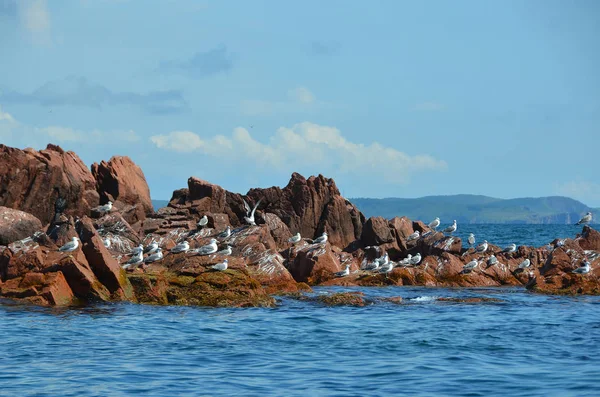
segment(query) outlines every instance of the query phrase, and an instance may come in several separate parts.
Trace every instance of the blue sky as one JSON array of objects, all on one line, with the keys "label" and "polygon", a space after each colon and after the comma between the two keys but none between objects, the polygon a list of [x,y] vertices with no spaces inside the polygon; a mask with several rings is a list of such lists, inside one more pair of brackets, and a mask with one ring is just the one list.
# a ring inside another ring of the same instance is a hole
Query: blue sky
[{"label": "blue sky", "polygon": [[193,175],[244,194],[250,187],[284,186],[293,170],[308,175],[321,173],[334,178],[346,197],[417,197],[425,195],[471,193],[506,198],[527,196],[566,195],[600,207],[600,176],[596,160],[600,137],[600,3],[593,1],[326,1],[74,0],[68,1],[0,0],[0,142],[13,146],[41,148],[51,141],[78,153],[87,164],[117,155],[128,155],[144,169],[154,199],[167,199]]}]

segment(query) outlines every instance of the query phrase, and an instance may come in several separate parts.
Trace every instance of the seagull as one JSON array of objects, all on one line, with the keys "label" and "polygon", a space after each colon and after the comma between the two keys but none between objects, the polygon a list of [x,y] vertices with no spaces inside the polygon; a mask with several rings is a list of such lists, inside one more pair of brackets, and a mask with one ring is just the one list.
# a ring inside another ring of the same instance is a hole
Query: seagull
[{"label": "seagull", "polygon": [[503,253],[513,253],[515,252],[517,248],[516,244],[512,243],[514,244],[508,244],[510,245],[506,246],[502,252]]},{"label": "seagull", "polygon": [[122,267],[126,269],[131,267],[142,263],[144,259],[143,256],[143,252],[139,251],[141,252],[137,253],[130,258]]},{"label": "seagull", "polygon": [[344,277],[349,275],[350,273],[350,269],[351,265],[349,264],[347,264],[345,270],[338,272],[337,271],[334,275],[337,277]]},{"label": "seagull", "polygon": [[434,220],[428,225],[430,229],[436,230],[436,229],[440,224],[440,218],[438,217],[436,217],[435,220]]},{"label": "seagull", "polygon": [[588,274],[590,271],[590,262],[586,259],[580,267],[572,271],[572,273],[579,274]]},{"label": "seagull", "polygon": [[187,252],[190,248],[188,241],[183,241],[183,242],[178,244],[173,248],[171,250],[172,253],[176,253]]},{"label": "seagull", "polygon": [[368,263],[363,267],[363,270],[372,271],[379,269],[379,263],[376,259],[375,261]]},{"label": "seagull", "polygon": [[495,255],[493,255],[489,257],[487,261],[488,266],[493,266],[499,263]]},{"label": "seagull", "polygon": [[409,242],[418,239],[420,237],[420,233],[421,232],[417,231],[413,233],[406,238],[406,242]]},{"label": "seagull", "polygon": [[208,219],[206,215],[204,215],[199,221],[197,224],[198,229],[200,229],[208,224]]},{"label": "seagull", "polygon": [[159,248],[158,242],[152,241],[144,250],[143,252],[148,255],[154,254]]},{"label": "seagull", "polygon": [[243,219],[250,225],[256,225],[254,217],[257,208],[260,204],[262,200],[263,199],[259,199],[255,206],[251,209],[247,202],[243,199],[245,210],[246,208],[246,215]]},{"label": "seagull", "polygon": [[139,253],[143,253],[144,249],[143,245],[141,244],[138,246],[133,248],[131,254],[132,255],[137,255]]},{"label": "seagull", "polygon": [[448,233],[451,234],[457,230],[457,224],[456,220],[454,220],[452,225],[443,230],[444,233]]},{"label": "seagull", "polygon": [[389,256],[387,252],[381,257],[376,259],[375,262],[376,262],[381,266],[387,265],[389,262]]},{"label": "seagull", "polygon": [[106,248],[110,248],[111,246],[111,240],[107,237],[103,239],[103,244]]},{"label": "seagull", "polygon": [[113,203],[110,201],[109,200],[107,204],[96,207],[94,210],[95,211],[102,213],[110,212],[113,206]]},{"label": "seagull", "polygon": [[326,232],[322,232],[324,233],[319,237],[314,240],[313,239],[313,244],[324,244],[327,242],[328,238],[328,234]]},{"label": "seagull", "polygon": [[146,258],[144,261],[146,263],[152,263],[160,260],[163,259],[162,249],[158,248],[157,249],[153,254],[152,254],[147,257]]},{"label": "seagull", "polygon": [[556,244],[557,249],[558,247],[562,247],[565,243],[566,240],[564,239],[560,239]]},{"label": "seagull", "polygon": [[531,264],[531,263],[530,259],[526,259],[518,265],[518,269],[522,269],[529,268]]},{"label": "seagull", "polygon": [[475,243],[476,242],[475,235],[472,233],[470,233],[468,237],[467,241],[470,247],[472,247]]},{"label": "seagull", "polygon": [[59,248],[59,252],[72,252],[76,250],[79,246],[79,242],[77,238],[78,237],[73,237],[71,240]]},{"label": "seagull", "polygon": [[409,253],[408,256],[404,259],[403,259],[395,266],[405,267],[410,264],[412,257],[411,253],[410,255]]},{"label": "seagull", "polygon": [[294,244],[300,241],[301,239],[301,234],[299,232],[295,234],[295,235],[288,239],[288,242]]},{"label": "seagull", "polygon": [[422,258],[420,253],[418,253],[410,259],[410,264],[413,265],[418,265],[420,262]]},{"label": "seagull", "polygon": [[464,265],[462,272],[463,273],[468,273],[472,271],[479,265],[479,261],[475,260],[473,260],[468,263]]},{"label": "seagull", "polygon": [[214,239],[211,239],[209,244],[201,247],[195,250],[195,254],[196,253],[200,255],[207,255],[212,254],[218,251],[217,240],[213,238]]},{"label": "seagull", "polygon": [[223,271],[227,270],[228,266],[228,261],[226,258],[222,263],[218,263],[210,267],[213,269],[219,271]]},{"label": "seagull", "polygon": [[227,228],[217,236],[218,238],[225,239],[229,238],[231,235],[231,227],[229,226],[227,226]]},{"label": "seagull", "polygon": [[392,271],[394,267],[394,263],[389,261],[388,262],[380,266],[379,271],[379,273],[385,274],[387,278],[387,274],[391,272]]},{"label": "seagull", "polygon": [[591,212],[587,212],[587,214],[580,219],[576,224],[576,225],[585,224],[589,224],[592,220],[592,214]]},{"label": "seagull", "polygon": [[232,253],[232,247],[229,245],[228,244],[226,248],[222,250],[217,252],[216,254],[219,255],[230,256]]},{"label": "seagull", "polygon": [[478,246],[477,247],[475,251],[478,253],[482,254],[486,252],[488,248],[488,244],[487,240],[484,240],[484,242]]}]

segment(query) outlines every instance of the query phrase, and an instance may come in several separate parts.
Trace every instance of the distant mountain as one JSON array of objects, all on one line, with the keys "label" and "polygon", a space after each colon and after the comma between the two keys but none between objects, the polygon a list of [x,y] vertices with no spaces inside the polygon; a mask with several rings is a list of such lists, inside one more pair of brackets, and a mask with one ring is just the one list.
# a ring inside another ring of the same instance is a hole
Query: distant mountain
[{"label": "distant mountain", "polygon": [[389,198],[382,199],[360,198],[349,199],[368,217],[373,216],[382,216],[386,218],[391,218],[395,216],[407,216],[411,219],[417,219],[428,222],[436,217],[440,217],[443,223],[449,223],[455,219],[460,223],[500,223],[523,224],[569,224],[577,222],[588,210],[600,215],[600,209],[593,209],[578,201],[570,198],[557,196],[536,198],[501,199],[478,195],[451,195],[449,196],[429,196],[415,199]]},{"label": "distant mountain", "polygon": [[169,200],[152,200],[152,204],[154,208],[155,211],[159,209],[167,206],[169,202]]}]

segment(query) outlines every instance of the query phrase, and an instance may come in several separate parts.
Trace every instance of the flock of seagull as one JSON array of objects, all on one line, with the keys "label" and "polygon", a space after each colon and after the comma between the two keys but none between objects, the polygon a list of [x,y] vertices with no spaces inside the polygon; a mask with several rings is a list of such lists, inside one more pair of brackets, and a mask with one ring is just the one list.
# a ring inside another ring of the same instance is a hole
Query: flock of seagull
[{"label": "flock of seagull", "polygon": [[[185,253],[204,256],[214,254],[224,256],[229,256],[233,253],[231,245],[227,244],[225,248],[219,251],[218,241],[224,242],[232,236],[231,226],[227,226],[224,230],[211,239],[208,244],[195,249],[190,249],[189,241],[185,240],[180,242],[171,249],[170,253]],[[422,259],[421,254],[411,255],[397,262],[391,261],[387,252],[369,263],[365,256],[359,270],[388,275],[396,267],[418,266]],[[121,266],[126,269],[137,267],[160,261],[164,258],[163,250],[154,239],[146,248],[141,244],[133,249],[128,260]],[[417,230],[406,238],[406,243],[418,240],[436,232],[441,223],[440,218],[436,217],[428,226],[432,230],[422,234]],[[259,200],[252,209],[244,199],[243,201],[246,212],[244,219],[249,226],[256,226],[255,213],[262,200]],[[78,237],[74,237],[59,249],[60,252],[74,252],[79,246]],[[466,263],[460,273],[469,273],[475,270],[483,261],[481,257]],[[588,274],[591,270],[590,262],[585,257],[582,265],[571,272],[577,274]],[[489,242],[485,241],[475,247],[473,253],[481,255],[485,254],[489,246]],[[110,200],[107,204],[95,208],[95,212],[104,213],[110,212],[114,205]],[[228,267],[228,258],[210,267],[214,270],[225,271]],[[328,239],[328,235],[326,232],[312,241],[312,243],[324,245]],[[575,224],[589,224],[592,220],[592,213],[590,211]],[[457,229],[457,222],[455,219],[451,225],[441,231],[452,235]],[[509,255],[517,251],[516,244],[510,244],[500,252]],[[197,223],[198,231],[208,225],[208,218],[205,214]],[[347,277],[350,273],[350,264],[346,264],[345,270],[335,273],[335,277]],[[531,265],[531,261],[528,257],[517,266],[519,270],[528,269]],[[500,264],[498,260],[493,253],[486,261],[488,267]],[[301,234],[297,233],[287,241],[294,245],[302,240]],[[470,233],[467,239],[469,249],[473,247],[476,241],[474,233]],[[111,240],[106,237],[103,241],[105,247],[110,248]],[[557,247],[564,245],[564,240],[559,240]],[[465,250],[463,256],[471,251]],[[380,247],[374,247],[377,251]]]}]

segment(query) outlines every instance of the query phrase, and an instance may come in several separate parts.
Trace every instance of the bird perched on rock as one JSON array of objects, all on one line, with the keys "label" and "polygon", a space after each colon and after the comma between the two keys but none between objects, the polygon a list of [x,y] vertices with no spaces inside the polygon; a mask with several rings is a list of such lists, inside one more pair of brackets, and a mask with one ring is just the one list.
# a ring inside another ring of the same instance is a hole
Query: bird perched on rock
[{"label": "bird perched on rock", "polygon": [[219,255],[230,256],[232,253],[232,247],[229,245],[227,245],[225,249],[222,250],[217,252],[216,254]]},{"label": "bird perched on rock", "polygon": [[138,246],[133,248],[131,254],[131,255],[135,255],[139,253],[143,253],[144,249],[143,245],[141,244]]},{"label": "bird perched on rock", "polygon": [[580,267],[572,271],[572,273],[579,274],[587,274],[589,273],[591,269],[590,266],[590,262],[586,259]]},{"label": "bird perched on rock", "polygon": [[457,224],[456,220],[454,220],[452,225],[451,225],[442,231],[445,233],[447,233],[451,234],[457,230]]},{"label": "bird perched on rock", "polygon": [[587,214],[580,219],[576,224],[576,225],[585,224],[589,224],[592,220],[592,212],[587,212]]},{"label": "bird perched on rock", "polygon": [[59,252],[72,252],[76,250],[79,246],[79,242],[77,237],[72,237],[71,241],[68,242],[59,248]]},{"label": "bird perched on rock", "polygon": [[410,264],[414,266],[418,265],[421,261],[422,258],[420,253],[418,253],[410,259]]},{"label": "bird perched on rock", "polygon": [[324,244],[327,242],[328,238],[328,234],[326,232],[322,232],[324,233],[319,237],[314,240],[313,239],[313,244]]},{"label": "bird perched on rock", "polygon": [[499,263],[495,255],[493,255],[488,258],[487,263],[489,267],[493,266]]},{"label": "bird perched on rock", "polygon": [[475,251],[476,251],[476,253],[482,254],[486,252],[489,246],[487,240],[484,240],[484,242],[478,246],[477,247]]},{"label": "bird perched on rock", "polygon": [[409,265],[411,261],[412,257],[411,253],[410,255],[409,253],[408,256],[397,263],[396,266],[405,267]]},{"label": "bird perched on rock", "polygon": [[153,253],[147,257],[145,258],[144,262],[147,263],[152,263],[163,259],[163,254],[161,249],[160,248],[156,248],[158,249]]},{"label": "bird perched on rock", "polygon": [[437,217],[428,225],[430,229],[436,230],[436,229],[440,224],[440,219],[441,218]]},{"label": "bird perched on rock", "polygon": [[416,240],[420,237],[420,233],[421,232],[417,231],[413,233],[406,238],[406,242],[408,242]]},{"label": "bird perched on rock", "polygon": [[217,252],[218,250],[217,240],[213,238],[214,239],[211,239],[209,244],[203,246],[195,250],[195,252],[199,255],[209,255]]},{"label": "bird perched on rock", "polygon": [[388,261],[388,262],[380,266],[379,270],[379,273],[385,274],[387,276],[392,271],[394,267],[394,263],[390,261]]},{"label": "bird perched on rock", "polygon": [[172,253],[176,253],[187,252],[190,248],[188,241],[184,241],[178,244],[173,248],[171,250]]},{"label": "bird perched on rock", "polygon": [[106,236],[103,240],[103,244],[106,248],[110,248],[111,246],[111,240],[107,237]]},{"label": "bird perched on rock", "polygon": [[516,244],[512,243],[514,244],[508,244],[510,245],[506,246],[502,252],[503,253],[508,253],[508,254],[516,252],[517,248]]},{"label": "bird perched on rock", "polygon": [[462,273],[469,273],[473,271],[479,264],[479,261],[475,260],[473,260],[466,264],[465,264],[462,270]]},{"label": "bird perched on rock", "polygon": [[301,241],[301,234],[299,232],[295,234],[295,235],[288,239],[288,242],[294,244],[299,243],[297,242]]},{"label": "bird perched on rock", "polygon": [[106,213],[111,211],[113,207],[113,203],[111,201],[107,201],[109,202],[105,204],[94,208],[94,211],[101,213]]},{"label": "bird perched on rock", "polygon": [[208,223],[208,219],[206,215],[205,215],[198,221],[197,226],[197,228],[200,229],[207,225]]},{"label": "bird perched on rock", "polygon": [[223,262],[216,264],[210,267],[214,270],[220,271],[224,271],[227,270],[228,266],[228,261],[226,258]]},{"label": "bird perched on rock", "polygon": [[243,219],[250,225],[256,225],[255,220],[255,213],[262,200],[263,199],[259,199],[255,206],[251,209],[247,202],[243,199],[245,209],[246,211],[246,215]]},{"label": "bird perched on rock", "polygon": [[225,239],[229,238],[231,235],[231,227],[229,226],[227,226],[226,229],[217,236],[218,238]]},{"label": "bird perched on rock", "polygon": [[158,251],[159,247],[159,245],[156,241],[152,241],[144,250],[144,254],[150,255],[153,254]]},{"label": "bird perched on rock", "polygon": [[530,259],[528,258],[527,258],[518,265],[518,269],[525,269],[530,267],[531,263]]},{"label": "bird perched on rock", "polygon": [[376,259],[375,261],[367,263],[365,265],[362,270],[370,271],[374,271],[378,269],[379,267],[380,266],[378,261]]},{"label": "bird perched on rock", "polygon": [[469,245],[469,247],[472,247],[475,243],[476,242],[475,235],[472,233],[470,233],[468,237],[467,241]]},{"label": "bird perched on rock", "polygon": [[131,267],[132,266],[136,266],[142,263],[143,263],[144,259],[142,250],[141,252],[137,253],[130,258],[122,267],[126,269]]},{"label": "bird perched on rock", "polygon": [[347,264],[345,270],[338,272],[337,271],[334,275],[337,277],[344,277],[349,275],[350,273],[350,269],[351,265],[349,264]]}]

